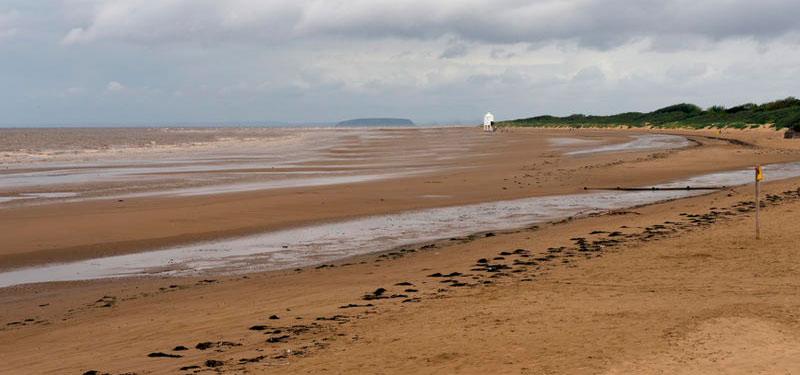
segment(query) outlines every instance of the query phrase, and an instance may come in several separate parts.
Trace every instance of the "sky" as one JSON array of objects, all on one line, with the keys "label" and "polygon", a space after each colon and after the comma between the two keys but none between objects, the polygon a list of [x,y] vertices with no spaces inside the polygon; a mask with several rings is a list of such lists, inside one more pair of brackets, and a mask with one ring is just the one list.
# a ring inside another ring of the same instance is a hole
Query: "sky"
[{"label": "sky", "polygon": [[253,122],[323,123],[363,117],[401,117],[423,124],[480,124],[484,113],[491,110],[498,120],[544,115],[597,114],[652,110],[684,101],[704,107],[766,101],[800,95],[800,2],[793,0],[594,0],[251,0],[0,0],[0,126],[73,125],[139,125]]}]

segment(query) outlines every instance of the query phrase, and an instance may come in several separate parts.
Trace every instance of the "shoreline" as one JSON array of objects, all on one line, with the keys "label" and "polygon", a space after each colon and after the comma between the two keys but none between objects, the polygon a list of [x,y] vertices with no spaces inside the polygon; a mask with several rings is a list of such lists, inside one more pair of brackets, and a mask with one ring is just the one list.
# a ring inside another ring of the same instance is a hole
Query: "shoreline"
[{"label": "shoreline", "polygon": [[[748,170],[726,171],[713,178],[714,174],[695,176],[688,180],[669,183],[680,187],[655,190],[648,188],[634,189],[651,194],[663,194],[659,197],[641,197],[639,203],[632,201],[620,204],[614,204],[613,208],[601,208],[597,199],[604,200],[610,198],[595,198],[595,203],[590,203],[583,209],[573,213],[574,209],[546,219],[535,220],[533,216],[545,214],[541,212],[534,213],[525,201],[540,199],[571,200],[580,201],[579,197],[588,197],[599,194],[603,191],[622,200],[626,192],[612,189],[588,189],[600,191],[588,194],[584,186],[584,192],[567,195],[526,198],[503,202],[487,202],[482,204],[443,208],[457,208],[462,220],[474,220],[465,217],[463,212],[471,206],[494,205],[523,205],[529,209],[520,209],[531,217],[525,222],[519,221],[517,227],[509,223],[479,231],[467,230],[456,233],[441,233],[439,238],[421,239],[417,242],[407,242],[396,245],[381,244],[375,241],[366,249],[347,255],[326,256],[324,251],[315,257],[300,261],[293,264],[260,266],[263,262],[249,262],[244,266],[223,266],[224,260],[219,260],[220,265],[212,268],[212,261],[186,257],[186,263],[180,263],[177,256],[157,254],[169,252],[171,248],[141,253],[148,258],[159,257],[165,259],[169,258],[171,265],[133,266],[129,260],[125,272],[109,273],[105,276],[89,276],[91,269],[84,269],[81,273],[87,276],[54,280],[33,281],[8,285],[2,284],[15,277],[0,274],[0,287],[53,282],[96,280],[124,278],[191,277],[221,277],[271,271],[278,271],[296,268],[341,263],[358,256],[394,252],[404,248],[440,244],[460,238],[475,238],[486,233],[514,233],[527,228],[550,225],[556,223],[639,208],[686,198],[711,194],[721,191],[733,191],[749,184],[741,180],[722,182],[721,187],[710,189],[687,189],[683,187],[692,180],[706,180],[711,178],[717,181],[727,174],[747,174]],[[256,235],[251,239],[247,237],[238,237],[227,240],[219,239],[206,243],[181,246],[175,249],[196,248],[223,248],[216,251],[228,257],[242,257],[246,253],[237,253],[236,246],[231,247],[227,242],[256,242],[263,248],[262,252],[267,251],[267,238],[272,233],[277,234],[281,232],[268,232]],[[773,165],[764,165],[771,177],[771,181],[780,181],[798,178],[800,174],[796,167],[783,173]],[[59,269],[72,264],[46,264],[28,269],[13,269],[2,272],[19,273],[33,272],[62,273]],[[417,214],[423,217],[433,215],[435,208],[416,211],[407,211],[386,215],[386,217]],[[204,269],[182,272],[181,269],[192,269],[192,262],[204,263]],[[350,219],[357,221],[380,220],[382,216]],[[317,226],[303,226],[293,229],[315,231]],[[421,235],[421,232],[409,232],[408,228],[402,231],[407,235]],[[93,259],[89,263],[109,262],[107,259]],[[214,258],[213,252],[204,257]],[[395,222],[392,226],[397,226],[396,219],[389,220]],[[262,256],[261,252],[250,256]],[[300,251],[293,249],[288,253]]]},{"label": "shoreline", "polygon": [[[206,197],[182,197],[125,199],[125,203],[109,202],[87,202],[56,204],[40,207],[9,208],[0,211],[0,223],[14,241],[9,244],[13,251],[0,254],[0,268],[8,269],[48,263],[70,261],[152,250],[187,243],[244,236],[271,231],[368,216],[428,208],[444,207],[528,197],[578,192],[588,179],[607,182],[608,186],[616,186],[623,180],[632,184],[665,181],[706,171],[716,171],[745,166],[744,155],[737,155],[737,150],[725,141],[705,141],[705,147],[663,151],[645,151],[587,157],[538,156],[543,164],[533,167],[537,174],[520,178],[520,170],[527,176],[526,165],[530,166],[522,144],[508,156],[502,154],[489,160],[479,170],[453,171],[430,175],[355,184],[225,194]],[[661,174],[654,171],[630,175],[627,166],[649,165],[659,166]],[[761,159],[773,161],[797,160],[796,155],[766,152],[770,155],[758,155]],[[699,160],[698,165],[688,169],[669,165],[670,155],[677,156],[677,163],[682,164],[693,158]],[[40,225],[50,228],[65,228],[59,232],[43,233],[35,228]],[[715,156],[713,160],[705,157],[725,148],[731,157]],[[135,224],[139,229],[135,232],[121,232],[114,229]],[[164,217],[157,222],[177,227],[167,230],[164,225],[154,225],[153,217]],[[546,166],[550,159],[562,161],[555,167]],[[458,180],[477,181],[466,188]],[[448,197],[435,199],[417,198],[427,195]],[[32,236],[37,237],[38,249],[29,247],[34,241]],[[511,133],[507,137],[521,136],[525,142],[525,134]],[[638,132],[620,132],[624,134],[642,134]],[[246,217],[235,213],[247,212]],[[488,147],[506,147],[501,144]],[[87,238],[95,240],[86,244]],[[586,132],[593,137],[595,132]]]}]

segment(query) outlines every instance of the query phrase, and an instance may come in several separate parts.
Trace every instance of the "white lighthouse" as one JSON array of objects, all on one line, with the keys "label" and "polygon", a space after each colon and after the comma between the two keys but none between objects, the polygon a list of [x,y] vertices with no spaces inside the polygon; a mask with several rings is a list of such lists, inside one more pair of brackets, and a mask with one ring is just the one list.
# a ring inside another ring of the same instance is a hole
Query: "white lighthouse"
[{"label": "white lighthouse", "polygon": [[488,113],[484,116],[483,130],[486,131],[494,131],[494,126],[493,128],[494,122],[494,117],[490,112],[486,112]]}]

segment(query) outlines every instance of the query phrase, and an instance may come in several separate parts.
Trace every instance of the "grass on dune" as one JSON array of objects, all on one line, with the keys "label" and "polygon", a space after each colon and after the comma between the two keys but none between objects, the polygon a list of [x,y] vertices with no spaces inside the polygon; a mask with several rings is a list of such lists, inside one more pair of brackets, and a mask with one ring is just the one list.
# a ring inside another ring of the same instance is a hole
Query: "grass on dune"
[{"label": "grass on dune", "polygon": [[793,97],[757,105],[750,103],[728,108],[721,106],[713,106],[705,110],[693,104],[683,103],[669,106],[648,113],[636,112],[629,112],[606,116],[599,116],[576,114],[564,117],[559,117],[546,115],[508,121],[500,122],[499,126],[556,127],[611,127],[626,126],[631,128],[648,126],[662,128],[735,128],[742,129],[768,125],[777,129],[788,128],[800,131],[800,100]]}]

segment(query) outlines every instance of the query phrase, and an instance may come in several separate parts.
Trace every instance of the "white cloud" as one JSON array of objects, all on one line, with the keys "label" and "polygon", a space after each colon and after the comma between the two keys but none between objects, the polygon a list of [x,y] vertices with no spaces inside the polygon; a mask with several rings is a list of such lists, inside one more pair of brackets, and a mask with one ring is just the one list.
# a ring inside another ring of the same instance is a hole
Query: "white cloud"
[{"label": "white cloud", "polygon": [[19,29],[17,25],[19,17],[19,13],[13,10],[5,13],[0,13],[0,41],[5,39],[9,39],[17,35],[19,31]]},{"label": "white cloud", "polygon": [[124,85],[119,82],[115,81],[109,81],[107,85],[107,90],[111,92],[120,92],[125,90],[126,88]]}]

